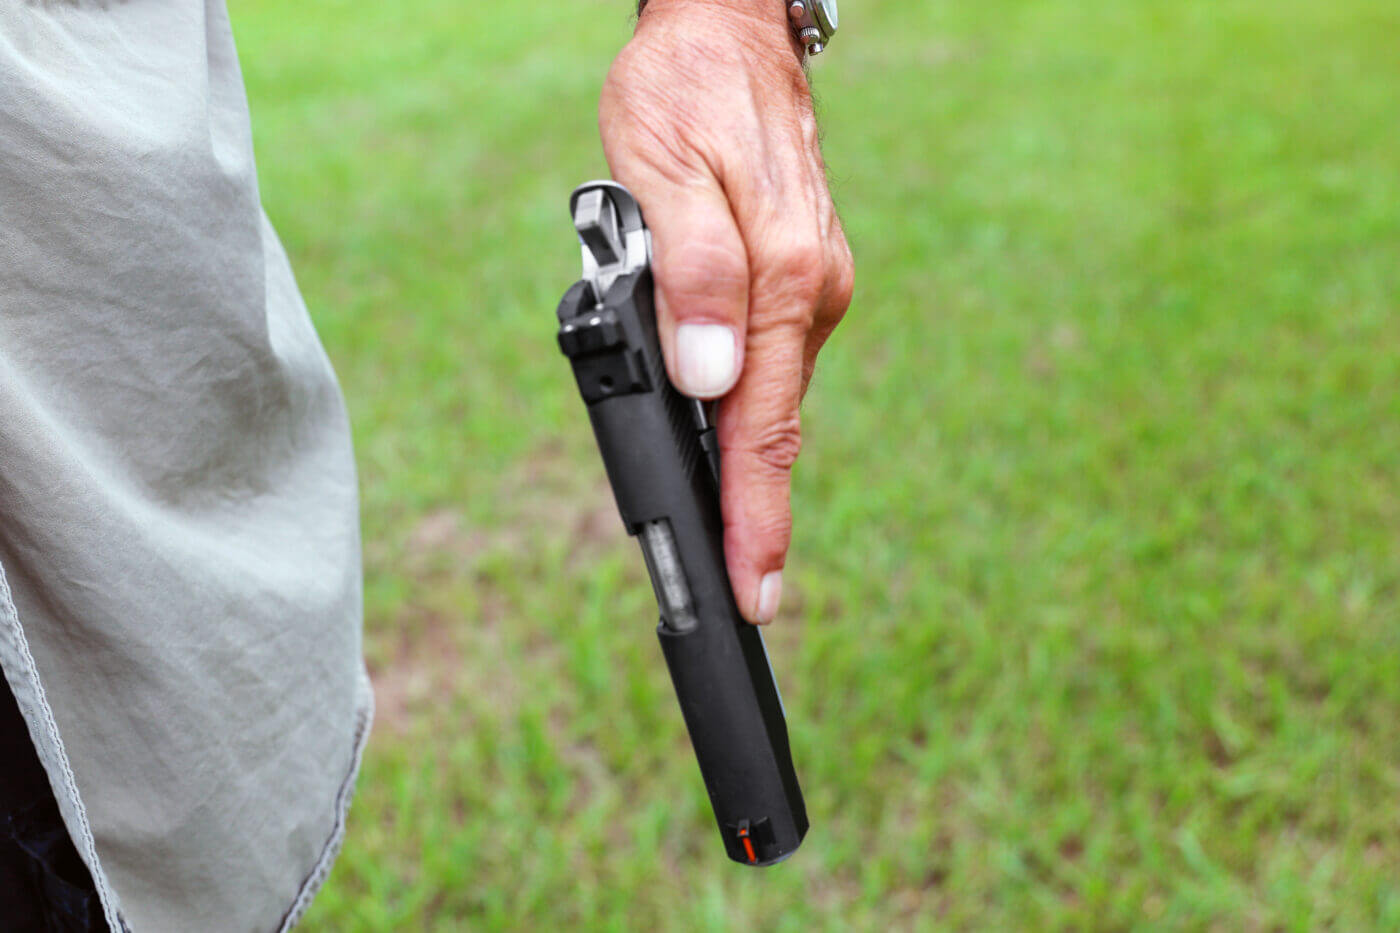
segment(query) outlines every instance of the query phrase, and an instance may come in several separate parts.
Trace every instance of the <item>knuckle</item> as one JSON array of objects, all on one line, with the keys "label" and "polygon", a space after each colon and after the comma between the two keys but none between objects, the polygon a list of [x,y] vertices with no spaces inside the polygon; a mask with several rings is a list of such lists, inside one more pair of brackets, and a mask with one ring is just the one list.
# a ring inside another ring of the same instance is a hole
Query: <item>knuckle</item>
[{"label": "knuckle", "polygon": [[764,427],[745,446],[746,451],[763,466],[777,472],[789,472],[798,458],[802,445],[800,416],[794,413]]},{"label": "knuckle", "polygon": [[827,265],[824,250],[820,242],[815,240],[784,246],[770,254],[764,264],[765,272],[760,283],[756,278],[755,285],[767,299],[761,303],[765,310],[750,323],[753,330],[786,330],[804,333],[812,328],[827,280]]},{"label": "knuckle", "polygon": [[855,269],[851,254],[843,238],[838,247],[837,254],[838,258],[832,267],[829,294],[829,305],[834,316],[838,319],[843,316],[853,299],[855,279]]},{"label": "knuckle", "polygon": [[775,253],[772,262],[774,272],[788,288],[799,296],[813,298],[819,294],[824,284],[826,273],[825,252],[820,242],[813,239],[800,241],[783,247]]},{"label": "knuckle", "polygon": [[[747,292],[748,284],[748,270],[746,261],[741,253],[714,238],[700,238],[687,243],[682,250],[669,252],[663,257],[658,257],[657,272],[658,285],[688,306],[696,302],[729,304],[742,302]],[[741,307],[737,313],[744,313]]]},{"label": "knuckle", "polygon": [[749,322],[749,332],[755,335],[773,336],[785,341],[801,343],[806,335],[813,329],[817,321],[815,301],[804,300],[799,302],[790,302],[779,305],[771,305],[761,313],[756,313]]}]

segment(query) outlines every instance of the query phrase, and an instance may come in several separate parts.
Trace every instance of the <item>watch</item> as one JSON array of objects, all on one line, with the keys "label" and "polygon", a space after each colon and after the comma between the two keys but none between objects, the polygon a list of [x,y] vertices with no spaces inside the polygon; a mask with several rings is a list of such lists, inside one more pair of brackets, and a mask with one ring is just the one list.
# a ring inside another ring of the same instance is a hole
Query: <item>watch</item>
[{"label": "watch", "polygon": [[799,38],[809,55],[817,55],[823,51],[838,28],[838,13],[836,0],[789,0],[788,13]]}]

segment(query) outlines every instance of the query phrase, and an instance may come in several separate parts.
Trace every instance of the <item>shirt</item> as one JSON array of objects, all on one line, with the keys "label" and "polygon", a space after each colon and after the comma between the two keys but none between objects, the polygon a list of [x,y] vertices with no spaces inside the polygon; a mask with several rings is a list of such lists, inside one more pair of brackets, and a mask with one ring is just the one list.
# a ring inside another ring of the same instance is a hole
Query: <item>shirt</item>
[{"label": "shirt", "polygon": [[356,480],[344,403],[258,194],[245,97],[223,0],[127,0],[123,2],[0,2],[0,666],[23,714],[76,846],[93,875],[110,926],[138,931],[287,930],[306,908],[336,852],[373,704],[361,652],[361,587]]}]

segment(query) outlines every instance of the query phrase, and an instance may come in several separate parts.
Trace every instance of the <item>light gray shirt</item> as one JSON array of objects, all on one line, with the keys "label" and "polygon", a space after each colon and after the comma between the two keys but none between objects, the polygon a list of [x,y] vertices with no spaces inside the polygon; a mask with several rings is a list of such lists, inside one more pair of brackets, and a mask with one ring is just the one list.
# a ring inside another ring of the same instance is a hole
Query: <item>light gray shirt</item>
[{"label": "light gray shirt", "polygon": [[0,4],[0,666],[21,707],[73,838],[96,881],[109,923],[139,932],[272,930],[291,926],[323,879],[337,846],[372,708],[360,642],[361,593],[355,478],[345,408],[280,246],[260,207],[244,94],[223,0],[8,0]]}]

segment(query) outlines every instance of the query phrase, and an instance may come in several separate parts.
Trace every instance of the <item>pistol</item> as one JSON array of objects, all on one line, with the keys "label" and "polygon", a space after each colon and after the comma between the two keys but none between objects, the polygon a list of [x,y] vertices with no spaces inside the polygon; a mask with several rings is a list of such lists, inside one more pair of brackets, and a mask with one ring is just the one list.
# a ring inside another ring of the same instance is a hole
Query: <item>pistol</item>
[{"label": "pistol", "polygon": [[709,405],[682,395],[670,383],[663,362],[654,310],[650,235],[637,202],[622,185],[598,180],[578,187],[570,198],[571,216],[582,247],[583,277],[568,290],[558,307],[558,345],[570,361],[626,531],[639,541],[659,609],[659,640],[728,857],[746,865],[771,865],[783,860],[798,848],[808,828],[804,801],[792,759],[782,701],[760,631],[740,617],[725,564],[719,493],[720,456]]}]

